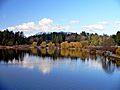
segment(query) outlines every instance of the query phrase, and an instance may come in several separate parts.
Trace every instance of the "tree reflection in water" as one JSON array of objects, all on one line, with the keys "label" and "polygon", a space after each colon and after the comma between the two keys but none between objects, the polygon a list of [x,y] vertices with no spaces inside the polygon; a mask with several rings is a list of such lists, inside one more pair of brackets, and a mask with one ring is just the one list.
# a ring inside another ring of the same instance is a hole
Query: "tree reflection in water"
[{"label": "tree reflection in water", "polygon": [[5,50],[0,50],[0,61],[5,61],[3,62],[8,63],[10,60],[12,62],[14,60],[19,61],[17,62],[22,61],[23,61],[23,59],[26,53],[30,53],[28,51],[20,50],[15,50],[9,49],[11,50],[7,50],[3,49]]},{"label": "tree reflection in water", "polygon": [[[86,51],[83,51],[75,49],[70,49],[72,50],[66,49],[64,49],[58,50],[54,48],[50,49],[43,48],[39,50],[35,48],[34,48],[30,50],[11,50],[13,49],[8,50],[7,48],[7,50],[3,49],[5,50],[0,50],[0,60],[1,64],[4,63],[6,64],[10,62],[13,64],[17,62],[19,65],[19,63],[24,67],[31,68],[38,67],[40,71],[44,73],[45,74],[50,72],[54,66],[58,65],[59,62],[59,64],[63,62],[64,62],[64,58],[71,58],[71,60],[78,60],[78,58],[80,58],[79,60],[83,61],[86,64],[91,67],[94,67],[96,70],[96,68],[103,69],[106,73],[111,74],[114,72],[116,67],[120,68],[120,61],[116,60],[115,59],[113,63],[109,58],[97,55],[88,55],[90,54]],[[39,59],[34,60],[32,60],[33,58],[29,59],[30,55],[31,57],[35,57],[38,58]],[[47,56],[49,60],[46,60],[46,58]],[[43,60],[39,60],[40,57]]]},{"label": "tree reflection in water", "polygon": [[109,58],[101,60],[102,62],[102,67],[106,73],[112,74],[114,72],[115,68],[115,64],[113,63],[109,60],[107,59]]}]

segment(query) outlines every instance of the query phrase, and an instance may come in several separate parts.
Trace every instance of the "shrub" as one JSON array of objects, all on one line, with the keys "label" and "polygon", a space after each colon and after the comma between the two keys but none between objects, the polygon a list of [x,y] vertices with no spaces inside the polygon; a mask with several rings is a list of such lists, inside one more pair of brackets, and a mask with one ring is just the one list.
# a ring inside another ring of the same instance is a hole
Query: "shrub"
[{"label": "shrub", "polygon": [[87,41],[81,41],[81,44],[82,48],[88,48],[89,44],[89,42]]},{"label": "shrub", "polygon": [[69,48],[69,43],[66,41],[61,43],[61,47],[62,49],[66,49]]},{"label": "shrub", "polygon": [[69,44],[69,48],[74,48],[74,42],[70,42]]},{"label": "shrub", "polygon": [[120,55],[120,48],[119,46],[116,50],[116,54]]},{"label": "shrub", "polygon": [[82,44],[79,42],[75,42],[75,43],[74,47],[77,48],[82,48]]},{"label": "shrub", "polygon": [[55,44],[51,42],[48,43],[48,48],[54,48],[55,46]]},{"label": "shrub", "polygon": [[32,44],[32,48],[33,46],[34,48],[37,47],[37,42],[33,42]]},{"label": "shrub", "polygon": [[43,41],[40,46],[43,48],[45,48],[47,44],[45,43],[47,42]]},{"label": "shrub", "polygon": [[75,49],[79,48],[82,48],[82,46],[80,42],[70,42],[69,44],[69,48],[77,48]]}]

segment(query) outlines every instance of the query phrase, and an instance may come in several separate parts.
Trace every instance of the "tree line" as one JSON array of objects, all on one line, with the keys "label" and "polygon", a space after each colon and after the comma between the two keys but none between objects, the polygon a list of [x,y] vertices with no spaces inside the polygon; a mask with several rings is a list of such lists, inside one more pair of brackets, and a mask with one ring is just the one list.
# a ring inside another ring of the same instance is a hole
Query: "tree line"
[{"label": "tree line", "polygon": [[106,34],[100,35],[99,36],[96,32],[95,34],[91,33],[87,33],[84,31],[79,34],[77,33],[59,32],[43,33],[41,34],[35,35],[28,37],[29,43],[33,44],[31,43],[36,42],[36,45],[43,47],[50,46],[60,46],[64,48],[81,48],[89,46],[109,46],[120,45],[119,41],[120,39],[120,32],[117,32],[116,35],[110,35],[110,36]]},{"label": "tree line", "polygon": [[10,31],[7,29],[3,31],[0,31],[0,45],[10,46],[15,45],[22,45],[27,43],[27,39],[24,35],[23,32],[15,32],[15,33],[12,31]]},{"label": "tree line", "polygon": [[[40,45],[44,47],[45,47],[47,43],[48,45],[49,46],[54,45],[52,46],[57,46],[61,44],[62,44],[63,47],[69,43],[69,46],[72,47],[82,47],[81,44],[83,45],[86,44],[93,46],[109,46],[120,45],[120,31],[119,31],[114,35],[110,35],[110,36],[106,34],[100,35],[99,36],[96,32],[95,34],[91,33],[87,33],[84,31],[79,34],[77,33],[63,32],[59,32],[43,33],[37,34],[32,36],[26,37],[23,32],[18,32],[20,31],[16,32],[10,31],[7,29],[3,31],[0,31],[0,45],[10,46],[15,45],[22,45],[29,44],[27,45],[34,44]],[[80,42],[82,43],[79,43]]]}]

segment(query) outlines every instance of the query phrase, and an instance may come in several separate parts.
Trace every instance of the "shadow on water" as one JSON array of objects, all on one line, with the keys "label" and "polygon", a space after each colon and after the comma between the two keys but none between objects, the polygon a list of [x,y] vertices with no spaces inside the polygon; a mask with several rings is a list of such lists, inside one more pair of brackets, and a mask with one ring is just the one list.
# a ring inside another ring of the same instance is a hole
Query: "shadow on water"
[{"label": "shadow on water", "polygon": [[24,61],[24,57],[27,55],[32,56],[40,57],[44,59],[44,58],[48,57],[52,60],[54,61],[58,59],[70,58],[72,60],[81,60],[83,62],[89,64],[87,65],[92,65],[98,67],[98,66],[102,67],[102,68],[106,73],[111,74],[115,71],[115,69],[120,67],[120,60],[117,60],[113,61],[106,57],[105,57],[98,55],[91,55],[86,51],[76,50],[72,50],[64,49],[58,50],[54,48],[50,49],[43,48],[39,50],[40,49],[35,48],[34,49],[28,50],[11,50],[13,49],[8,50],[7,48],[7,50],[3,49],[5,50],[0,50],[0,62],[3,62],[7,64],[8,63],[13,61],[14,60],[18,62],[18,63]]}]

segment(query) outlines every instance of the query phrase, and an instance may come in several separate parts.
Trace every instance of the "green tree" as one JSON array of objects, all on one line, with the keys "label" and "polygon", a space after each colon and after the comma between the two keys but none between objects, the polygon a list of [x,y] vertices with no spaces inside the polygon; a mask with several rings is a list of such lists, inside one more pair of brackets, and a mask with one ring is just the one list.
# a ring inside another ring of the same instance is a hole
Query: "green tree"
[{"label": "green tree", "polygon": [[90,42],[91,40],[91,45],[97,46],[98,44],[99,46],[99,40],[100,42],[99,37],[97,34],[93,34],[91,37]]},{"label": "green tree", "polygon": [[118,31],[116,35],[115,41],[119,46],[120,44],[120,31]]}]

